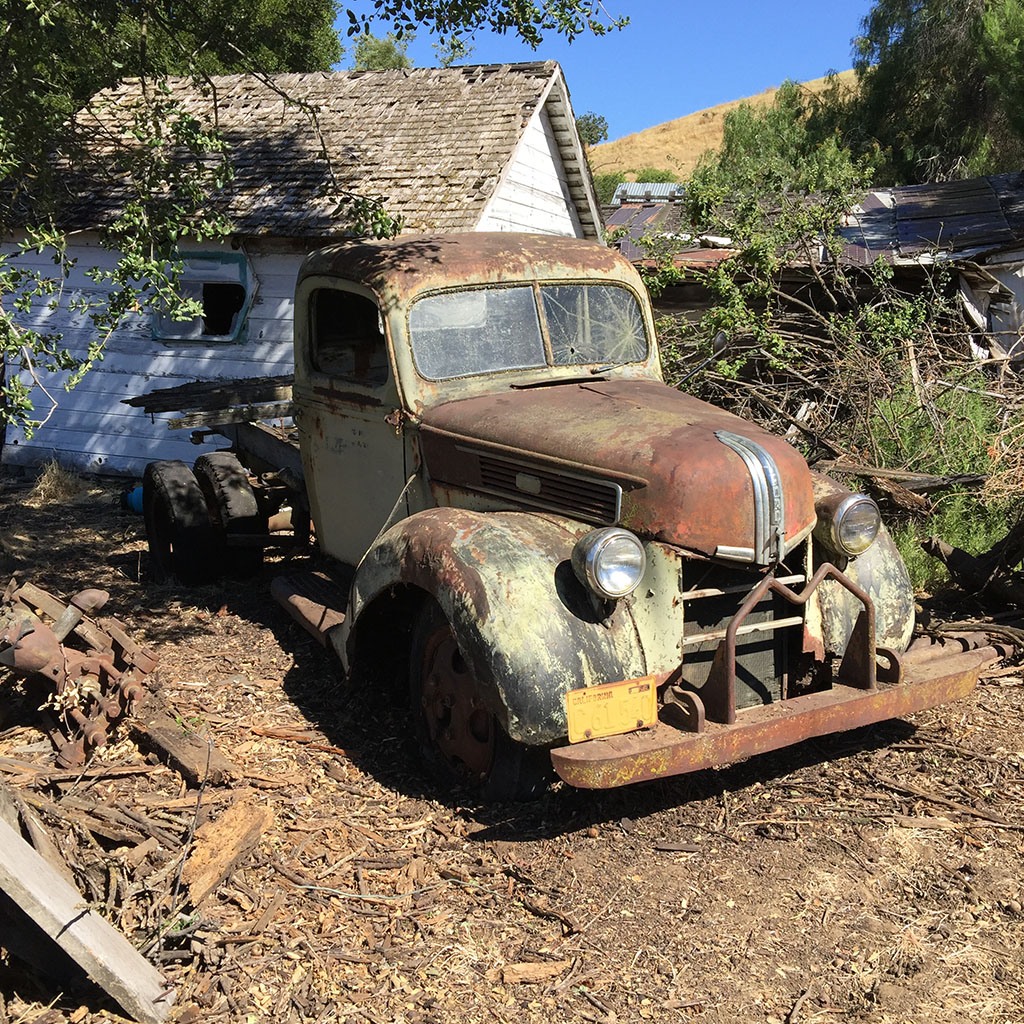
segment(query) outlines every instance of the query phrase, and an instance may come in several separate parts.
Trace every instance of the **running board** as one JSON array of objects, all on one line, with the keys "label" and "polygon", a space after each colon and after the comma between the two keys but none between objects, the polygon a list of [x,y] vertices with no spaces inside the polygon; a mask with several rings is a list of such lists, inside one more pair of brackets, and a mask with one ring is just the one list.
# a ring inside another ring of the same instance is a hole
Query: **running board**
[{"label": "running board", "polygon": [[330,632],[342,624],[346,614],[340,610],[346,603],[345,591],[335,580],[323,573],[310,571],[275,577],[271,584],[271,594],[290,616],[323,646],[328,648]]}]

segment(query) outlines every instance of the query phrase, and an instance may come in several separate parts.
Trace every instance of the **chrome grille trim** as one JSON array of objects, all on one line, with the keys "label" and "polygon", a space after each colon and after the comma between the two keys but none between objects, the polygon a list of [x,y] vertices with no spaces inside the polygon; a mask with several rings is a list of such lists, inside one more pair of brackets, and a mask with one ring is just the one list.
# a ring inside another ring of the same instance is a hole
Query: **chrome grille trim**
[{"label": "chrome grille trim", "polygon": [[[785,499],[780,472],[774,460],[764,448],[745,437],[718,429],[714,436],[742,458],[751,478],[754,492],[754,545],[752,561],[761,564],[769,564],[785,556]],[[722,557],[737,559],[742,549],[723,547],[715,552]]]}]

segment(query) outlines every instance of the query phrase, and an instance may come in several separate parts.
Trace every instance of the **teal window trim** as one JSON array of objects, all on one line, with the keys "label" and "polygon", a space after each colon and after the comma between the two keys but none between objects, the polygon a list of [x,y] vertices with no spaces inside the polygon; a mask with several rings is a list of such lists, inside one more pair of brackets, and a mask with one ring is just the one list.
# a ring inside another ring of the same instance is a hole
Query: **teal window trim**
[{"label": "teal window trim", "polygon": [[[248,341],[248,318],[257,288],[257,282],[245,254],[237,252],[187,250],[175,254],[175,260],[183,263],[185,268],[180,279],[182,286],[197,288],[198,294],[193,296],[202,302],[204,298],[202,289],[206,285],[240,285],[244,291],[243,303],[233,314],[229,333],[208,334],[196,329],[198,318],[188,321],[175,321],[155,311],[151,316],[151,331],[153,340],[210,344],[239,344]],[[217,267],[224,268],[234,267],[237,272],[234,276]],[[211,265],[204,268],[203,261]]]}]

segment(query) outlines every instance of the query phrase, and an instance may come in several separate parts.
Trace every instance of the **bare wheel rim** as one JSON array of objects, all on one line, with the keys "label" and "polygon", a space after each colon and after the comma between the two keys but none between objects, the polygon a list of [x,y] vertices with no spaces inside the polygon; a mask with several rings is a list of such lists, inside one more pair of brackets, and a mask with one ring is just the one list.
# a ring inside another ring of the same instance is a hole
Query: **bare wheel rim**
[{"label": "bare wheel rim", "polygon": [[493,716],[480,699],[479,689],[472,671],[459,650],[450,626],[445,623],[429,635],[423,651],[421,708],[429,739],[454,771],[473,780],[487,779],[493,765],[496,746],[496,725]]}]

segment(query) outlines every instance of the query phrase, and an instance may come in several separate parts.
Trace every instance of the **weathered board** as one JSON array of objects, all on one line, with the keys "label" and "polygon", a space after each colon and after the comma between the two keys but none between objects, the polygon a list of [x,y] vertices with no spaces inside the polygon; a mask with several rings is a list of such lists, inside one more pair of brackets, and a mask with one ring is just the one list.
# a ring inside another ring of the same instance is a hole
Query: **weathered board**
[{"label": "weathered board", "polygon": [[182,870],[182,880],[188,891],[188,902],[194,909],[226,879],[255,846],[272,820],[272,812],[268,806],[239,802],[226,809],[216,820],[206,822],[196,831],[192,848]]},{"label": "weathered board", "polygon": [[162,1024],[169,1017],[175,992],[168,987],[162,975],[136,951],[126,938],[89,907],[81,893],[71,885],[49,864],[5,821],[0,820],[0,889],[51,939],[80,965],[92,979],[111,995],[126,1012],[145,1024]]},{"label": "weathered board", "polygon": [[167,412],[189,412],[222,409],[232,406],[291,400],[294,374],[206,382],[197,382],[148,391],[144,394],[121,400],[122,404],[143,409],[146,413]]}]

